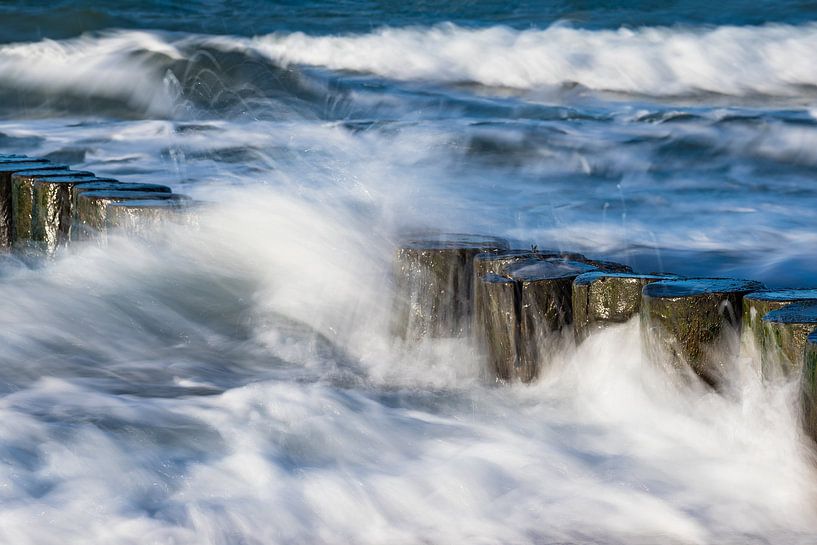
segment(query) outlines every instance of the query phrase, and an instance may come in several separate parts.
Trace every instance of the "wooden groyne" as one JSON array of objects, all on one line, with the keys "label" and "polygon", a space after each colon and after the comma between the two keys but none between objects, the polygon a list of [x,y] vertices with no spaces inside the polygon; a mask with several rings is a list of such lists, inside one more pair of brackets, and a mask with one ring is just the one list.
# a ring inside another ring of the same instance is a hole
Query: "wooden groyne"
[{"label": "wooden groyne", "polygon": [[768,290],[758,281],[729,278],[686,278],[671,274],[639,273],[622,264],[589,258],[574,252],[514,248],[502,239],[469,235],[438,235],[424,239],[417,238],[397,249],[395,262],[397,315],[401,336],[410,331],[413,338],[473,336],[484,352],[490,375],[498,382],[530,382],[551,364],[553,358],[566,344],[582,342],[601,329],[639,316],[643,352],[647,360],[681,376],[696,377],[716,390],[728,379],[729,365],[739,360],[740,353],[754,345],[762,352],[762,376],[768,380],[795,374],[801,379],[803,419],[808,432],[817,437],[817,289]]},{"label": "wooden groyne", "polygon": [[47,160],[19,155],[0,155],[0,249],[11,250],[28,255],[53,255],[58,249],[78,240],[104,240],[109,229],[115,229],[131,234],[142,234],[161,222],[178,216],[181,211],[190,209],[191,202],[188,197],[173,193],[168,186],[146,183],[123,183],[111,178],[99,178],[91,172],[73,170],[67,165],[53,163]]}]

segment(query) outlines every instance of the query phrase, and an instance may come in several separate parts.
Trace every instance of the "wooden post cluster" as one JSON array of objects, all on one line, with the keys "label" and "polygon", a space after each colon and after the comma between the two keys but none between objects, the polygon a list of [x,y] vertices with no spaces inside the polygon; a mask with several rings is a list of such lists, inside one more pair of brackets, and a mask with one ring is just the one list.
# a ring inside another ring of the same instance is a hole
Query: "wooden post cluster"
[{"label": "wooden post cluster", "polygon": [[11,249],[25,254],[50,255],[71,240],[96,238],[113,228],[120,229],[129,234],[140,234],[164,219],[175,215],[189,203],[189,198],[172,193],[169,187],[157,184],[121,183],[113,179],[98,178],[91,172],[71,170],[67,165],[54,164],[46,160],[18,155],[2,155],[0,159],[0,248]]},{"label": "wooden post cluster", "polygon": [[740,350],[753,344],[761,349],[763,378],[794,377],[801,381],[801,406],[805,431],[817,440],[817,289],[767,290],[760,282],[728,278],[684,278],[667,274],[639,274],[620,264],[588,259],[577,253],[531,249],[512,249],[501,239],[471,235],[440,235],[430,238],[411,240],[398,249],[396,264],[400,335],[416,338],[465,335],[469,330],[483,347],[491,374],[498,382],[532,381],[546,368],[567,338],[580,343],[599,329],[640,316],[642,343],[647,360],[685,376],[695,375],[717,390],[723,383],[728,364],[738,362]]}]

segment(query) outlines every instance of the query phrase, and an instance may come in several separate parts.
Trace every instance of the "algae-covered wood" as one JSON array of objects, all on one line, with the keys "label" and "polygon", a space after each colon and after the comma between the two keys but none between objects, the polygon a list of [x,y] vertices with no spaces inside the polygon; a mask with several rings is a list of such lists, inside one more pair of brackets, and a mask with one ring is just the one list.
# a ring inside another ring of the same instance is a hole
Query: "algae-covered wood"
[{"label": "algae-covered wood", "polygon": [[769,337],[768,326],[764,326],[763,319],[769,312],[780,309],[792,303],[800,301],[817,301],[817,289],[779,289],[757,292],[746,295],[743,299],[741,338],[741,349],[745,351],[745,356],[759,355],[764,369],[770,371],[780,364],[777,350],[773,344],[769,345],[767,341]]},{"label": "algae-covered wood", "polygon": [[806,300],[800,302],[792,303],[767,313],[763,316],[761,326],[762,343],[766,355],[763,361],[763,372],[766,377],[775,377],[780,371],[785,375],[799,371],[803,363],[804,352],[809,334],[817,327],[817,301]]},{"label": "algae-covered wood", "polygon": [[29,251],[52,253],[61,245],[67,242],[71,221],[72,192],[75,187],[84,183],[100,180],[91,173],[72,171],[59,171],[55,173],[43,172],[16,173],[12,178],[13,234],[13,245],[17,248]]},{"label": "algae-covered wood", "polygon": [[728,364],[738,353],[737,335],[740,327],[743,295],[764,289],[761,283],[749,280],[718,278],[693,278],[680,280],[664,280],[648,284],[642,289],[641,320],[642,338],[648,357],[656,363],[666,363],[680,370],[690,369],[710,385],[717,385],[721,383]]},{"label": "algae-covered wood", "polygon": [[574,280],[572,288],[572,311],[574,332],[578,341],[585,339],[593,329],[602,327],[607,324],[626,322],[640,311],[643,286],[653,282],[676,278],[674,275],[642,274],[623,272],[594,271],[580,275]]},{"label": "algae-covered wood", "polygon": [[43,160],[24,158],[17,160],[11,160],[0,163],[0,249],[7,249],[11,247],[13,239],[13,208],[12,201],[13,199],[11,178],[14,173],[34,169],[32,168],[58,170],[66,168],[62,165],[55,165]]}]

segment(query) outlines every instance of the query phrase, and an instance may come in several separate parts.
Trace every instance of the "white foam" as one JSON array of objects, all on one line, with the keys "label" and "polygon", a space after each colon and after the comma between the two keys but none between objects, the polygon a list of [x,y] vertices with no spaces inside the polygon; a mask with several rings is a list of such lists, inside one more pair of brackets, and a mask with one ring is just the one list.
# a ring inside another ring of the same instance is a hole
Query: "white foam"
[{"label": "white foam", "polygon": [[38,42],[0,45],[0,76],[5,86],[38,91],[50,94],[64,94],[70,96],[106,98],[124,101],[131,106],[154,115],[166,115],[173,110],[175,97],[171,89],[161,83],[165,73],[157,68],[157,62],[149,55],[158,55],[170,60],[183,58],[175,46],[157,35],[143,31],[111,32],[101,36],[86,36],[64,41],[45,40]]},{"label": "white foam", "polygon": [[371,73],[401,80],[422,80],[447,83],[473,82],[485,85],[532,90],[577,83],[589,89],[658,96],[691,95],[710,93],[740,96],[758,94],[788,97],[812,97],[811,88],[817,85],[817,61],[812,53],[817,47],[817,25],[767,25],[759,27],[646,28],[611,30],[587,30],[558,25],[543,29],[518,30],[499,26],[473,30],[447,24],[424,28],[385,28],[365,34],[314,36],[301,33],[276,33],[251,39],[231,36],[172,35],[142,31],[117,31],[60,41],[0,45],[0,77],[6,86],[46,92],[117,99],[153,115],[170,115],[178,105],[180,87],[175,75],[167,71],[168,61],[193,59],[201,47],[259,53],[282,65],[302,64]]},{"label": "white foam", "polygon": [[370,72],[397,79],[416,79],[446,82],[470,82],[523,89],[578,83],[591,89],[661,96],[693,94],[704,92],[734,95],[759,94],[796,96],[802,93],[800,86],[817,86],[817,60],[813,54],[817,44],[817,25],[769,25],[758,27],[650,28],[610,30],[587,30],[556,26],[545,29],[517,30],[504,27],[469,29],[448,25],[426,28],[385,28],[368,34],[335,36],[310,36],[302,33],[269,35],[253,40],[253,46],[277,62],[310,64],[336,69]]}]

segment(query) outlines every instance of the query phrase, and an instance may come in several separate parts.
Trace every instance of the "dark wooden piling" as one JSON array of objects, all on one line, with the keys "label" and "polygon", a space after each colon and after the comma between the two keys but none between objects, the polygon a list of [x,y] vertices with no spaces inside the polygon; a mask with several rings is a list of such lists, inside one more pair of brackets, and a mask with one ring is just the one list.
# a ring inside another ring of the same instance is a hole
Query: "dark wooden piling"
[{"label": "dark wooden piling", "polygon": [[452,234],[442,234],[411,239],[402,242],[396,253],[394,271],[396,294],[393,326],[395,333],[405,338],[414,339],[426,337],[452,337],[466,335],[470,329],[473,310],[473,258],[480,253],[498,252],[509,249],[507,242],[501,239],[476,235]]},{"label": "dark wooden piling", "polygon": [[477,279],[482,295],[480,300],[482,324],[481,330],[487,349],[490,372],[502,383],[516,378],[519,367],[520,312],[519,305],[518,283],[506,277],[489,273]]},{"label": "dark wooden piling", "polygon": [[646,285],[642,290],[641,319],[642,340],[648,357],[656,363],[667,363],[679,370],[691,369],[708,384],[715,386],[721,384],[727,365],[739,353],[737,338],[740,328],[743,298],[746,294],[765,289],[762,284],[755,281],[720,278],[695,278],[678,280],[663,280]]},{"label": "dark wooden piling", "polygon": [[503,274],[517,283],[519,314],[519,359],[515,372],[515,377],[525,382],[535,379],[542,368],[546,367],[552,360],[552,355],[560,347],[562,327],[572,324],[572,284],[575,278],[584,273],[596,270],[592,265],[563,259],[529,259],[511,264],[504,269]]},{"label": "dark wooden piling", "polygon": [[592,271],[579,276],[573,281],[572,292],[573,326],[577,341],[582,341],[595,329],[601,328],[608,324],[623,323],[639,313],[641,305],[642,290],[645,285],[656,281],[678,278],[674,275],[660,274],[640,274],[625,272]]}]

